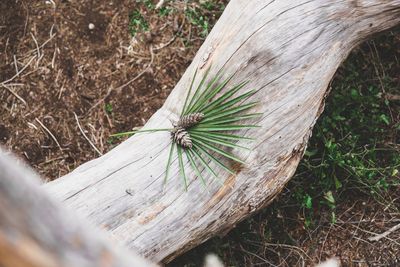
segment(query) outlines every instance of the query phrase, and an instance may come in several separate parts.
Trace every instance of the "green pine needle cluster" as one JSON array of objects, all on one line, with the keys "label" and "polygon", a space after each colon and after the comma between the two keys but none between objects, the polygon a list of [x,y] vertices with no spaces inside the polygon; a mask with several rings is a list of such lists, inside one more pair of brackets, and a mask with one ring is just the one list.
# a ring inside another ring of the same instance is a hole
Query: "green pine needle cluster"
[{"label": "green pine needle cluster", "polygon": [[[245,113],[257,105],[257,102],[252,102],[246,103],[246,100],[257,91],[252,90],[242,94],[235,96],[248,82],[243,82],[227,89],[225,93],[221,93],[233,76],[221,81],[223,74],[220,72],[206,83],[210,71],[209,67],[195,90],[193,87],[197,74],[197,69],[194,75],[180,115],[181,118],[189,114],[200,113],[205,115],[202,120],[189,128],[185,129],[190,136],[192,143],[191,147],[184,147],[172,141],[167,162],[164,184],[167,181],[171,164],[175,150],[176,150],[180,172],[186,190],[188,186],[188,180],[185,168],[185,162],[189,162],[191,167],[201,181],[204,186],[206,183],[202,169],[206,170],[210,175],[218,179],[215,169],[209,164],[212,162],[229,173],[234,174],[234,171],[223,163],[219,157],[226,158],[244,165],[245,162],[226,150],[230,148],[235,148],[247,150],[249,149],[236,143],[241,140],[247,140],[252,141],[253,139],[241,135],[233,134],[232,131],[259,127],[257,125],[251,124],[243,124],[243,121],[257,117],[263,113]],[[142,130],[116,134],[112,136],[128,135],[143,132],[168,131],[172,131],[173,129],[156,129]]]}]

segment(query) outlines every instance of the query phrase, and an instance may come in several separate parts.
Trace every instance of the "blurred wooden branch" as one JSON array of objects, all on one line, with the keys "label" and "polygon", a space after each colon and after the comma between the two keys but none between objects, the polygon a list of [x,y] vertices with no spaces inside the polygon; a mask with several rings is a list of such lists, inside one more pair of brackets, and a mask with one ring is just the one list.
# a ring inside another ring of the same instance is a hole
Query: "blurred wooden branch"
[{"label": "blurred wooden branch", "polygon": [[112,267],[157,266],[122,248],[116,249],[116,245],[102,233],[81,220],[74,214],[49,197],[40,186],[38,177],[15,159],[7,156],[0,150],[0,266],[7,267],[93,267],[114,266]]}]

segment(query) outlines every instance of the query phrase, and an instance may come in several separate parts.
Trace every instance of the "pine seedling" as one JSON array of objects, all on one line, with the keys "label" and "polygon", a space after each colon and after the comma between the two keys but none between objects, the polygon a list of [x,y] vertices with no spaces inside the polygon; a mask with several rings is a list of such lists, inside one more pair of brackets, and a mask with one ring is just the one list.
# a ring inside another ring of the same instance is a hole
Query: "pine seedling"
[{"label": "pine seedling", "polygon": [[129,135],[146,132],[168,131],[171,135],[171,144],[167,161],[164,182],[166,184],[175,149],[177,151],[178,165],[185,189],[188,187],[188,182],[185,167],[185,162],[189,162],[191,167],[205,187],[206,181],[201,171],[201,167],[212,176],[219,179],[214,169],[210,164],[211,162],[229,173],[234,174],[235,172],[223,163],[219,158],[226,158],[232,161],[244,164],[245,162],[236,156],[226,151],[229,148],[234,148],[248,150],[247,148],[236,143],[242,140],[253,141],[254,139],[231,133],[238,130],[255,128],[260,126],[252,124],[243,124],[242,122],[246,120],[261,116],[263,113],[246,113],[251,109],[257,105],[257,102],[246,103],[246,100],[257,91],[252,90],[234,97],[248,82],[243,82],[227,89],[225,93],[221,93],[233,76],[231,76],[221,82],[222,72],[219,72],[206,83],[210,71],[210,67],[194,90],[194,84],[197,74],[197,69],[192,80],[180,114],[180,118],[177,122],[172,122],[172,128],[138,130],[134,131],[114,134],[113,136]]}]

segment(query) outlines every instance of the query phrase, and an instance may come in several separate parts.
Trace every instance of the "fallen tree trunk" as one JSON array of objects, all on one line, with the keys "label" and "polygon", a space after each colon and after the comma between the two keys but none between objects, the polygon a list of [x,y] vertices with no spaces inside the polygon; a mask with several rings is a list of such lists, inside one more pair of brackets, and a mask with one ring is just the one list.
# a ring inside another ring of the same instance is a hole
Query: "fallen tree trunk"
[{"label": "fallen tree trunk", "polygon": [[396,25],[400,20],[400,0],[329,1],[325,0],[299,1],[232,0],[185,73],[161,109],[152,116],[144,128],[163,128],[170,127],[169,119],[177,119],[195,69],[199,68],[200,77],[211,64],[211,77],[223,68],[226,76],[235,74],[230,85],[246,80],[250,83],[242,90],[255,89],[259,91],[251,98],[261,102],[255,111],[265,114],[257,122],[262,128],[247,131],[247,135],[256,138],[256,142],[252,143],[250,152],[232,151],[249,164],[237,168],[236,174],[228,176],[224,171],[217,174],[224,180],[223,186],[208,179],[208,190],[204,190],[192,172],[188,192],[184,190],[175,158],[171,171],[171,177],[164,188],[163,181],[168,154],[167,148],[170,141],[168,133],[139,134],[132,137],[102,157],[82,165],[71,173],[45,185],[45,189],[69,206],[86,216],[94,223],[106,229],[121,243],[156,261],[167,261],[220,232],[228,231],[237,223],[272,200],[281,190],[293,174],[304,151],[313,126],[322,111],[329,84],[337,68],[355,46],[370,35]]},{"label": "fallen tree trunk", "polygon": [[122,267],[129,267],[136,266],[141,267],[156,266],[138,256],[123,249],[117,250],[110,240],[106,239],[104,234],[92,229],[75,215],[47,196],[40,186],[38,178],[29,170],[23,166],[19,166],[14,159],[9,158],[0,150],[0,266],[5,267],[67,267],[71,266],[82,267],[101,267],[105,266]]}]

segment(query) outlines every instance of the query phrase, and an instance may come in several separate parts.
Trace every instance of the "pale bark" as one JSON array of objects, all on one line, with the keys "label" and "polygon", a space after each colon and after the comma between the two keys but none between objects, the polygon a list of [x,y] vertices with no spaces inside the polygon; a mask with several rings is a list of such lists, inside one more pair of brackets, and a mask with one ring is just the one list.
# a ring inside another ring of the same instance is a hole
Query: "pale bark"
[{"label": "pale bark", "polygon": [[40,186],[38,178],[29,170],[25,167],[17,164],[15,159],[9,158],[0,150],[0,267],[106,267],[129,267],[136,266],[141,267],[156,266],[133,253],[129,253],[121,248],[117,250],[112,241],[105,238],[105,234],[95,230],[82,220],[77,219],[76,215],[49,197]]},{"label": "pale bark", "polygon": [[224,180],[223,185],[213,182],[206,172],[208,187],[204,189],[191,170],[189,190],[185,192],[175,159],[167,185],[162,187],[170,140],[168,133],[139,134],[132,137],[102,157],[84,164],[71,173],[46,185],[46,189],[67,205],[108,231],[121,243],[156,261],[167,261],[218,233],[227,231],[240,221],[268,203],[277,195],[292,176],[304,151],[313,126],[322,111],[329,83],[337,68],[355,46],[370,35],[396,25],[400,20],[400,0],[380,0],[340,1],[316,0],[312,1],[272,0],[232,0],[185,73],[161,109],[154,114],[145,127],[150,128],[163,128],[171,126],[169,119],[176,119],[180,111],[194,71],[199,68],[200,77],[211,64],[211,76],[223,67],[226,76],[235,74],[229,85],[245,80],[250,81],[242,92],[251,89],[259,90],[251,99],[261,101],[254,111],[265,113],[257,122],[262,128],[245,131],[248,136],[256,138],[256,142],[247,144],[251,147],[251,152],[231,151],[246,161],[247,165],[235,166],[237,173],[231,176],[217,168],[219,176]]}]

